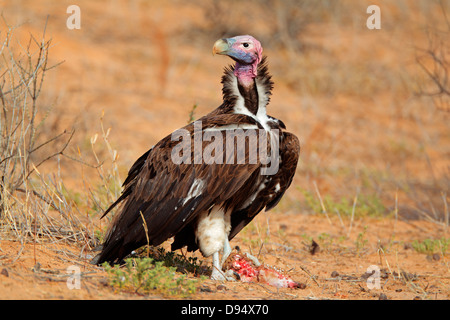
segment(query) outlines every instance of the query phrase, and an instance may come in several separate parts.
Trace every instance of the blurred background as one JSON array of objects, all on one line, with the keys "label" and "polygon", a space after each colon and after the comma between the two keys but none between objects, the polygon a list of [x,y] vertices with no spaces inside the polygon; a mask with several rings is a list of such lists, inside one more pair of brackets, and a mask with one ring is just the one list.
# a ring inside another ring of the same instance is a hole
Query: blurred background
[{"label": "blurred background", "polygon": [[[69,142],[66,135],[44,146],[64,151],[38,168],[42,176],[58,172],[72,198],[92,209],[94,200],[78,196],[88,189],[86,181],[96,186],[92,172],[113,175],[115,195],[120,191],[120,183],[135,160],[163,137],[187,123],[191,114],[195,119],[221,105],[221,77],[224,67],[232,62],[228,58],[211,55],[212,47],[216,39],[248,33],[261,41],[276,86],[267,113],[284,121],[288,129],[299,137],[302,147],[301,158],[295,179],[285,198],[276,209],[276,213],[315,213],[325,210],[331,213],[365,215],[383,216],[396,214],[405,219],[426,218],[443,224],[448,217],[450,148],[450,114],[448,106],[450,50],[450,1],[408,0],[384,1],[316,0],[182,1],[130,0],[76,1],[81,10],[81,29],[67,29],[67,8],[74,1],[0,1],[1,14],[0,39],[3,44],[10,38],[18,60],[27,58],[23,51],[32,51],[40,39],[51,40],[48,50],[48,66],[56,66],[46,71],[38,101],[39,111],[36,115],[45,125],[40,126],[38,140],[48,141],[62,132],[73,132]],[[381,10],[381,30],[369,30],[366,26],[368,5],[377,4]],[[40,147],[33,155],[34,163],[40,163],[51,152]],[[9,64],[2,50],[1,73],[6,92],[5,70]],[[113,194],[98,210],[114,199]]]}]

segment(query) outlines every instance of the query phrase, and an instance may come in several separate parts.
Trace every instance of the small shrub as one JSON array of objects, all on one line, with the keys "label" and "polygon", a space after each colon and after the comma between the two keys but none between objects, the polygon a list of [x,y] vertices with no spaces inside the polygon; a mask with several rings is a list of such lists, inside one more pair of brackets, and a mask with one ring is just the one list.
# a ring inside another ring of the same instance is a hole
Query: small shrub
[{"label": "small shrub", "polygon": [[412,245],[413,249],[420,253],[424,253],[428,255],[431,255],[435,253],[439,252],[445,255],[447,251],[450,244],[450,239],[442,238],[440,239],[426,239],[422,241],[414,240],[411,245]]},{"label": "small shrub", "polygon": [[[161,247],[151,247],[150,257],[156,262],[162,262],[165,267],[175,267],[177,272],[185,273],[190,273],[196,276],[201,276],[210,274],[211,271],[209,267],[203,265],[203,261],[199,261],[197,257],[186,257],[182,255],[176,253],[172,251],[167,251]],[[145,248],[143,252],[147,252]]]},{"label": "small shrub", "polygon": [[119,289],[133,291],[136,293],[149,293],[153,291],[168,295],[178,295],[185,297],[195,293],[198,280],[188,279],[185,274],[176,274],[176,267],[165,267],[163,261],[156,261],[151,258],[129,258],[125,260],[125,265],[121,267],[117,265],[113,267],[106,263],[103,264],[110,281],[110,285]]}]

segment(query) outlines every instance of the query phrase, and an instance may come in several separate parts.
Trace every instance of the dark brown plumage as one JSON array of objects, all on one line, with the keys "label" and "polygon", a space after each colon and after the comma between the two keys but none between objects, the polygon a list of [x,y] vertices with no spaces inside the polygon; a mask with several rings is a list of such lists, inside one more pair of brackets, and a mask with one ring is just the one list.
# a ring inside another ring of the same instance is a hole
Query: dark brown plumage
[{"label": "dark brown plumage", "polygon": [[[257,75],[249,86],[242,86],[233,72],[233,67],[226,68],[222,78],[223,90],[223,104],[215,110],[193,123],[187,125],[181,129],[189,133],[190,153],[184,157],[190,160],[180,164],[173,163],[172,152],[180,142],[171,135],[164,138],[137,160],[131,168],[124,183],[122,194],[103,215],[121,203],[121,208],[114,218],[105,239],[102,251],[93,261],[96,265],[105,261],[117,262],[124,258],[132,251],[148,243],[155,247],[173,236],[172,250],[184,247],[191,251],[200,249],[205,256],[215,253],[216,249],[210,250],[202,233],[207,231],[209,238],[215,231],[212,217],[223,217],[226,237],[225,242],[233,238],[263,209],[268,210],[276,206],[291,183],[296,170],[300,149],[299,142],[296,136],[286,131],[282,122],[265,114],[265,107],[269,101],[273,83],[268,72],[267,59],[263,58],[257,69]],[[257,148],[267,148],[270,152],[274,145],[274,139],[278,138],[279,169],[275,174],[266,175],[261,173],[270,165],[250,151],[252,144],[246,130],[240,130],[232,138],[227,135],[232,128],[251,128],[269,133],[264,140],[259,139]],[[223,143],[221,148],[215,148],[213,154],[215,159],[223,159],[222,163],[206,163],[205,159],[197,159],[199,147],[196,143],[196,134],[212,133],[216,134],[215,139],[201,141],[201,151],[210,148],[212,143],[221,135]],[[238,163],[240,151],[245,155],[243,163]],[[142,217],[144,217],[148,231],[147,236],[144,231]],[[231,156],[228,154],[227,145],[235,151]],[[278,137],[270,134],[275,128],[279,133]],[[238,143],[239,139],[245,143]]]}]

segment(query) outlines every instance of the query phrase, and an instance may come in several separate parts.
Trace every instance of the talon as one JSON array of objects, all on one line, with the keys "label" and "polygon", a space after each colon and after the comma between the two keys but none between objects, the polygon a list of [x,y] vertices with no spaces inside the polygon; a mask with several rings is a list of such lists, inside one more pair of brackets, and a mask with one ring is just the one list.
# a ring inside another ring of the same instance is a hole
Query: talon
[{"label": "talon", "polygon": [[218,281],[224,281],[226,280],[225,276],[219,273],[214,274],[214,272],[211,276],[211,280]]},{"label": "talon", "polygon": [[211,280],[218,281],[236,281],[236,279],[234,275],[236,275],[237,274],[233,271],[235,270],[228,270],[225,272],[222,271],[217,269],[214,269],[211,275]]},{"label": "talon", "polygon": [[212,273],[211,276],[211,280],[220,281],[225,281],[226,279],[226,278],[225,274],[221,271],[215,268],[214,268]]},{"label": "talon", "polygon": [[236,281],[240,279],[240,277],[238,273],[237,273],[233,270],[230,269],[225,272],[225,276],[228,282],[229,281]]}]

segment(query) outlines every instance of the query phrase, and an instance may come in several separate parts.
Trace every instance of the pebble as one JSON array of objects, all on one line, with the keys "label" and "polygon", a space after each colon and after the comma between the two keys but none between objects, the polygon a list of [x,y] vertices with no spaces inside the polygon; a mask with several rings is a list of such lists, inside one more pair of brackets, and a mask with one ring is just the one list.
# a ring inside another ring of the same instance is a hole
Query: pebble
[{"label": "pebble", "polygon": [[388,300],[388,296],[387,298],[386,294],[382,293],[379,295],[379,300]]},{"label": "pebble", "polygon": [[332,276],[334,278],[339,276],[339,273],[337,271],[333,271],[331,274],[331,278]]},{"label": "pebble", "polygon": [[0,273],[2,275],[6,277],[9,277],[9,273],[7,269],[5,268],[3,268]]}]

